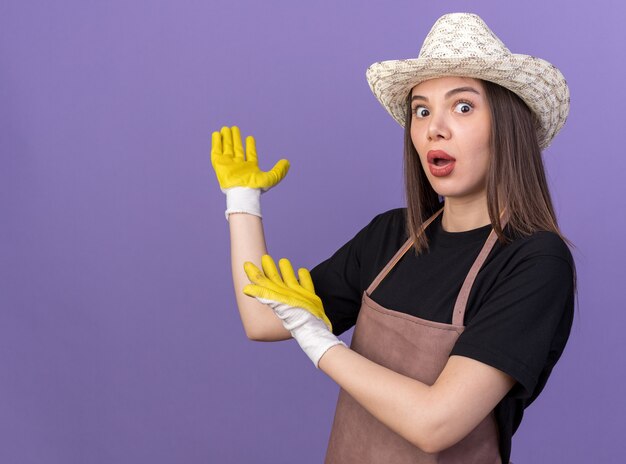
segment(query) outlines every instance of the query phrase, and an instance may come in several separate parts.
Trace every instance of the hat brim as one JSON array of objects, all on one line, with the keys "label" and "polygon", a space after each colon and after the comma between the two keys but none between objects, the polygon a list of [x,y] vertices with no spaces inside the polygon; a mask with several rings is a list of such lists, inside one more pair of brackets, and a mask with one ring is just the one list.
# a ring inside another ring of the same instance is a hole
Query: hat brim
[{"label": "hat brim", "polygon": [[570,95],[565,79],[559,70],[547,61],[529,55],[511,54],[502,57],[494,58],[469,57],[459,58],[424,58],[382,61],[372,64],[366,71],[367,80],[372,91],[382,105],[400,125],[404,128],[406,116],[406,98],[413,87],[424,81],[439,77],[453,76],[470,77],[490,81],[502,86],[517,94],[529,107],[536,117],[535,123],[540,148],[546,148],[565,123],[569,110]]}]

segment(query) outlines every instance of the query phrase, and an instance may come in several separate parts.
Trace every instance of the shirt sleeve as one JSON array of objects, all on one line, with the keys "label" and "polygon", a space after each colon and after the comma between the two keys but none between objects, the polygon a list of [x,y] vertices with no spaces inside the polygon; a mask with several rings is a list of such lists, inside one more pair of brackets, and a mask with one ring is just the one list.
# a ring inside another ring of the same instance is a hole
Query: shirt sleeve
[{"label": "shirt sleeve", "polygon": [[333,326],[333,334],[338,335],[355,326],[361,304],[362,296],[364,291],[376,275],[399,246],[403,228],[403,210],[398,208],[380,214],[375,217],[350,240],[339,249],[329,258],[312,269],[311,274],[316,293],[321,299],[326,313]]},{"label": "shirt sleeve", "polygon": [[535,254],[518,261],[508,272],[503,272],[493,287],[486,295],[476,315],[468,322],[465,330],[460,336],[451,353],[472,358],[492,366],[512,376],[518,382],[509,393],[510,397],[528,399],[529,404],[540,393],[550,373],[563,351],[570,332],[573,318],[574,296],[573,266],[567,256]]},{"label": "shirt sleeve", "polygon": [[322,301],[325,312],[333,326],[333,334],[339,335],[352,327],[356,322],[360,306],[362,290],[360,273],[361,265],[361,249],[367,233],[367,225],[338,250],[332,256],[310,270],[316,293]]}]

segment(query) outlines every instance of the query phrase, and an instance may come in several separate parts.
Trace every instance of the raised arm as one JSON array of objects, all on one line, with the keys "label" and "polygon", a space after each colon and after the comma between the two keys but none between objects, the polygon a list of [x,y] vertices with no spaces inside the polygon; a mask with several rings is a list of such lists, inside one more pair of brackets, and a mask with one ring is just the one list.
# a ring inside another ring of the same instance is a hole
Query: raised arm
[{"label": "raised arm", "polygon": [[250,214],[236,214],[229,214],[229,220],[231,247],[231,262],[234,288],[240,315],[246,334],[250,339],[260,341],[276,341],[291,338],[291,334],[284,328],[282,323],[271,308],[244,294],[243,287],[250,283],[244,271],[244,262],[249,261],[261,267],[261,256],[267,253],[264,235],[264,231],[261,218]]},{"label": "raised arm", "polygon": [[264,172],[259,170],[254,138],[249,135],[246,139],[246,151],[244,152],[239,129],[234,126],[231,128],[223,127],[220,132],[213,132],[212,139],[211,161],[221,189],[226,194],[227,200],[226,217],[229,223],[231,246],[231,260],[233,281],[237,304],[245,332],[249,339],[261,341],[274,341],[287,339],[292,337],[270,308],[243,294],[242,289],[248,282],[243,267],[245,260],[261,265],[261,256],[267,252],[266,247],[260,209],[260,195],[284,179],[289,167],[288,160],[280,160],[270,171]]}]

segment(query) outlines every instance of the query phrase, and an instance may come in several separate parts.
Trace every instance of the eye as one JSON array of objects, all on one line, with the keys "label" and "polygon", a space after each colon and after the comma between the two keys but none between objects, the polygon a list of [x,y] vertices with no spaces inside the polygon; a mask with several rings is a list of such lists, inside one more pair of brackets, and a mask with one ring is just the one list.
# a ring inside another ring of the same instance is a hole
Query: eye
[{"label": "eye", "polygon": [[460,101],[456,103],[455,107],[455,111],[459,113],[463,113],[464,114],[469,112],[473,109],[473,105],[469,102],[465,101]]},{"label": "eye", "polygon": [[414,115],[418,118],[424,118],[428,116],[429,115],[429,111],[426,107],[422,106],[416,106],[413,111]]}]

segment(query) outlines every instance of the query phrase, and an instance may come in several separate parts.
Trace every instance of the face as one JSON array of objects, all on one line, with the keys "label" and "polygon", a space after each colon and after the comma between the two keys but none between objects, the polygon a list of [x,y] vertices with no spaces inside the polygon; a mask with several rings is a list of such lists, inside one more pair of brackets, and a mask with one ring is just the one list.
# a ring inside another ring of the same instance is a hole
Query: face
[{"label": "face", "polygon": [[429,80],[421,83],[413,88],[411,105],[412,115],[410,131],[412,142],[420,158],[421,164],[432,187],[440,195],[449,198],[469,200],[486,197],[486,176],[491,154],[490,145],[491,117],[483,86],[478,79],[459,77],[444,77]]}]

